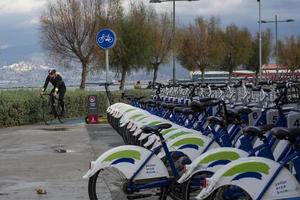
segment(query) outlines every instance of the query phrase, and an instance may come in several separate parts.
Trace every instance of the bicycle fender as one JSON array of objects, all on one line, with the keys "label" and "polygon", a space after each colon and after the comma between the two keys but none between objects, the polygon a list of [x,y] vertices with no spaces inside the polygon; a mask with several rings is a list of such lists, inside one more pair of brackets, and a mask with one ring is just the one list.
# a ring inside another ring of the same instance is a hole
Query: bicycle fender
[{"label": "bicycle fender", "polygon": [[[191,129],[187,129],[183,127],[178,127],[172,126],[172,129],[171,127],[169,131],[167,128],[167,130],[163,137],[164,137],[165,140],[168,141],[175,139],[177,137],[181,136],[185,134],[198,134],[200,133],[196,131]],[[162,144],[161,143],[158,137],[155,138],[157,138],[155,142],[155,143],[151,149],[153,150],[154,149],[158,146]],[[148,143],[154,144],[153,143],[153,141],[152,141]],[[147,143],[143,145],[146,146]],[[151,144],[147,145],[149,146]],[[164,132],[163,130],[162,133]]]},{"label": "bicycle fender", "polygon": [[106,112],[111,114],[111,113],[117,109],[119,109],[117,108],[123,106],[123,103],[116,103],[112,105],[107,108]]},{"label": "bicycle fender", "polygon": [[138,139],[140,141],[145,139],[151,135],[152,134],[146,133],[141,133],[141,134]]},{"label": "bicycle fender", "polygon": [[[222,186],[229,185],[237,186],[241,188],[245,191],[250,195],[252,199],[257,199],[262,192],[264,188],[269,182],[271,178],[278,168],[279,168],[280,164],[272,160],[266,158],[260,157],[248,157],[246,158],[241,158],[237,160],[231,162],[223,167],[217,171],[215,173],[212,177],[207,179],[207,187],[203,189],[200,193],[196,198],[199,199],[203,199],[209,196],[215,190]],[[264,194],[261,199],[265,200],[282,199],[286,199],[300,197],[300,190],[299,184],[293,175],[284,167],[280,172],[267,190]]]},{"label": "bicycle fender", "polygon": [[132,108],[130,105],[122,103],[118,103],[111,105],[109,108],[109,110],[113,111],[111,112],[119,111],[123,113],[124,111],[130,108]]},{"label": "bicycle fender", "polygon": [[177,128],[176,130],[171,131],[164,135],[164,139],[167,140],[171,140],[182,135],[190,134],[194,134],[201,135],[201,133],[197,131],[190,129],[185,128],[183,127],[179,127],[181,128]]},{"label": "bicycle fender", "polygon": [[[167,145],[170,151],[177,151],[181,152],[187,156],[192,160],[196,159],[199,155],[200,156],[203,151],[209,143],[212,140],[209,137],[197,134],[188,134],[186,135],[182,135],[172,140],[167,140]],[[210,149],[220,147],[216,142],[212,142],[214,143],[210,146]],[[165,154],[162,150],[158,155],[159,158],[164,158]]]},{"label": "bicycle fender", "polygon": [[208,171],[214,173],[219,169],[230,162],[237,159],[248,156],[247,152],[236,148],[228,147],[224,147],[220,148],[212,149],[202,154],[194,160],[193,160],[191,164],[187,165],[186,166],[186,171],[185,171],[177,182],[182,183],[186,181],[195,174],[202,171]]},{"label": "bicycle fender", "polygon": [[158,140],[159,140],[159,137],[155,135],[152,135],[148,137],[148,140],[143,146],[146,148],[153,144],[154,143]]},{"label": "bicycle fender", "polygon": [[[88,178],[92,177],[95,173],[101,169],[113,167],[117,169],[123,173],[126,178],[130,179],[133,175],[140,167],[151,154],[152,152],[144,148],[138,146],[130,145],[124,145],[109,150],[104,153],[95,161],[91,161],[91,167],[88,171],[82,178]],[[169,177],[168,171],[164,164],[155,154],[150,159],[144,166],[135,178],[134,180],[148,179],[155,178],[165,177]]]},{"label": "bicycle fender", "polygon": [[128,112],[124,113],[123,114],[122,118],[120,119],[120,123],[127,123],[128,121],[132,121],[134,122],[138,117],[150,115],[149,113],[143,110],[137,108],[133,108],[136,110],[132,110]]}]

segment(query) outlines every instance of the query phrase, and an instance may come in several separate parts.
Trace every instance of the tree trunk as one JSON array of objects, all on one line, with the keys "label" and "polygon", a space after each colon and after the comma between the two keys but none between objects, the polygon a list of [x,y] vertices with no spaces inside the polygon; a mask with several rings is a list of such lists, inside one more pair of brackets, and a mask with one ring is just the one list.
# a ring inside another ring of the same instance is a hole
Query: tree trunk
[{"label": "tree trunk", "polygon": [[88,72],[88,67],[86,62],[82,62],[82,71],[81,78],[80,89],[85,89],[85,85],[86,79]]},{"label": "tree trunk", "polygon": [[121,76],[120,85],[119,89],[122,91],[124,91],[124,87],[126,74],[126,71],[124,67],[122,67],[122,71]]},{"label": "tree trunk", "polygon": [[294,67],[292,71],[291,69],[291,80],[293,80],[294,82],[295,78],[294,75],[295,77],[295,69]]},{"label": "tree trunk", "polygon": [[153,78],[153,79],[152,83],[156,83],[157,76],[158,72],[159,65],[158,64],[154,64]]},{"label": "tree trunk", "polygon": [[257,70],[256,73],[255,82],[255,86],[257,86],[259,77],[258,78],[259,74],[259,70]]},{"label": "tree trunk", "polygon": [[205,83],[204,77],[205,73],[205,70],[201,70],[201,79],[202,83]]},{"label": "tree trunk", "polygon": [[228,84],[231,84],[232,72],[229,71]]}]

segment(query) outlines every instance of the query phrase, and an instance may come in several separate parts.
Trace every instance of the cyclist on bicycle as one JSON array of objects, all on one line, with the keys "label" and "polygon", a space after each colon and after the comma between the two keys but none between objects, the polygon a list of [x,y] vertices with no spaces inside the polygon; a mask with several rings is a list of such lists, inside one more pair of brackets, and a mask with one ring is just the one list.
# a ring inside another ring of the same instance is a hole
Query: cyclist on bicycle
[{"label": "cyclist on bicycle", "polygon": [[48,70],[48,75],[45,81],[42,91],[42,93],[46,90],[49,83],[49,82],[54,86],[50,93],[51,95],[51,101],[53,104],[54,100],[53,96],[56,96],[58,93],[59,100],[62,110],[61,116],[62,115],[63,115],[65,111],[64,108],[64,96],[66,91],[66,87],[62,77],[61,74],[54,69],[50,69],[52,70]]}]

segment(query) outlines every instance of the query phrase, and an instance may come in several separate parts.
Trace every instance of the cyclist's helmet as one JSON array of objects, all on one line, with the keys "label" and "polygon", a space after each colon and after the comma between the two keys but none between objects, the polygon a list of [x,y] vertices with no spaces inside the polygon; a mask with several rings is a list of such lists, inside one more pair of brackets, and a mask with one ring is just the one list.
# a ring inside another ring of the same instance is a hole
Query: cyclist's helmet
[{"label": "cyclist's helmet", "polygon": [[48,72],[49,75],[52,75],[56,73],[56,70],[54,69],[49,69]]}]

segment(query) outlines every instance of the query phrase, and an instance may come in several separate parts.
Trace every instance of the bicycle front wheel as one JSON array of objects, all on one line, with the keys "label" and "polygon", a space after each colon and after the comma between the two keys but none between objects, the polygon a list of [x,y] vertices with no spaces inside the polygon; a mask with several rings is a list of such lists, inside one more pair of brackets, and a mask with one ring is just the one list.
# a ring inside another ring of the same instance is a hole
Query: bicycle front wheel
[{"label": "bicycle front wheel", "polygon": [[127,200],[127,195],[124,193],[123,188],[124,184],[126,183],[126,179],[124,175],[118,170],[114,168],[107,168],[99,170],[94,176],[92,176],[89,180],[89,187],[88,185],[89,190],[89,194],[90,200]]},{"label": "bicycle front wheel", "polygon": [[196,200],[196,196],[201,192],[204,187],[204,182],[205,178],[208,178],[212,176],[212,173],[206,173],[200,172],[202,173],[197,173],[195,174],[185,183],[184,188],[184,192],[183,197],[184,195],[184,200]]},{"label": "bicycle front wheel", "polygon": [[224,186],[220,188],[214,193],[211,195],[210,200],[229,200],[233,199],[238,200],[252,200],[251,196],[245,191],[239,187],[233,186],[227,185],[229,186]]}]

